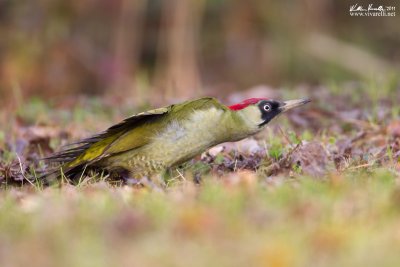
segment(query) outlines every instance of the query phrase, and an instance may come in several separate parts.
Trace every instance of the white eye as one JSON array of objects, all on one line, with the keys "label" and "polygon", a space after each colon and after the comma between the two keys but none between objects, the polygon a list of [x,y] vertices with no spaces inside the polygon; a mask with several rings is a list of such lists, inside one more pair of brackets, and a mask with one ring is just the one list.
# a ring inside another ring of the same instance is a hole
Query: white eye
[{"label": "white eye", "polygon": [[270,110],[271,112],[271,105],[269,104],[265,104],[267,105],[263,105],[265,106],[263,107],[265,111],[269,112]]}]

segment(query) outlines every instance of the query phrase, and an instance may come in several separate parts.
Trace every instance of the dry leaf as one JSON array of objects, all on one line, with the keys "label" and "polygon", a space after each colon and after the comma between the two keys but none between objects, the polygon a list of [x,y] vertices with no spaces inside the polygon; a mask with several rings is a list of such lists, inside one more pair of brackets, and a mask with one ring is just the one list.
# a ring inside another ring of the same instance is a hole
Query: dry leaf
[{"label": "dry leaf", "polygon": [[292,156],[292,160],[293,164],[299,165],[304,173],[311,176],[318,177],[325,175],[327,171],[327,166],[329,162],[328,155],[324,148],[320,143],[316,142],[310,142],[300,147],[295,151],[293,152]]}]

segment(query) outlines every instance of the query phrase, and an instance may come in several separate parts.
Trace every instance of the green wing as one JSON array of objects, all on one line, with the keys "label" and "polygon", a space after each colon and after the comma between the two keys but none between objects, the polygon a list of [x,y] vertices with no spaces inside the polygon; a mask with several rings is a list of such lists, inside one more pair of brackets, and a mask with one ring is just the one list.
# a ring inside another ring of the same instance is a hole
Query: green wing
[{"label": "green wing", "polygon": [[168,113],[172,106],[156,109],[144,112],[128,117],[121,122],[112,126],[102,133],[69,145],[67,147],[73,146],[73,147],[61,151],[45,159],[50,162],[65,164],[65,167],[70,168],[95,160],[103,155],[104,151],[116,140],[128,131],[146,123],[156,120]]},{"label": "green wing", "polygon": [[134,149],[148,144],[156,133],[162,129],[173,119],[184,120],[191,111],[205,109],[212,107],[228,109],[214,98],[202,98],[197,100],[184,102],[180,104],[173,105],[140,113],[127,118],[121,122],[109,128],[104,132],[74,144],[79,146],[62,151],[47,159],[51,161],[63,163],[68,168],[73,168],[76,166],[94,162],[104,157]]},{"label": "green wing", "polygon": [[225,107],[213,98],[202,98],[197,100],[184,102],[180,104],[174,105],[164,108],[167,110],[159,119],[151,121],[146,121],[146,123],[129,128],[129,130],[125,132],[112,142],[103,152],[103,156],[115,154],[123,152],[137,148],[147,144],[151,141],[155,134],[161,131],[173,120],[185,120],[191,112],[193,110],[199,110],[214,107],[224,108]]}]

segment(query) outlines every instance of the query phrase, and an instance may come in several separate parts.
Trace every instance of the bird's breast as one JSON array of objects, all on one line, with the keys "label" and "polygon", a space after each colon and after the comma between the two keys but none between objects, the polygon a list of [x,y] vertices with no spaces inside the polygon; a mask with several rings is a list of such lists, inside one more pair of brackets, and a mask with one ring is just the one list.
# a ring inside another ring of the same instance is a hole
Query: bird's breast
[{"label": "bird's breast", "polygon": [[150,145],[146,148],[150,154],[154,155],[153,158],[159,158],[164,160],[167,165],[174,165],[174,164],[191,158],[201,153],[208,148],[216,144],[221,138],[223,134],[221,130],[220,123],[224,111],[213,108],[209,110],[192,111],[186,118],[171,120],[160,132],[156,133]]}]

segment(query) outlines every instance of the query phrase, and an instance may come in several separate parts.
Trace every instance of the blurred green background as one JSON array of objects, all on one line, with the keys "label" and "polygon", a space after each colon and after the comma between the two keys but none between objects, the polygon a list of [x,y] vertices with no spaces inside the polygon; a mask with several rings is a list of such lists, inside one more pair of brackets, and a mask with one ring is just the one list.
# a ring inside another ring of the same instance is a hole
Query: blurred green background
[{"label": "blurred green background", "polygon": [[394,76],[399,73],[400,49],[400,13],[393,17],[352,17],[349,13],[350,5],[358,4],[367,6],[369,4],[400,7],[397,1],[336,1],[332,0],[280,1],[251,0],[247,1],[231,0],[148,0],[96,0],[47,0],[25,1],[0,0],[0,88],[1,100],[11,104],[17,99],[36,95],[51,99],[63,99],[80,94],[114,96],[133,99],[138,102],[144,102],[152,98],[187,98],[207,94],[222,94],[244,89],[259,84],[266,84],[278,87],[299,84],[319,84],[331,81],[347,81]]}]

